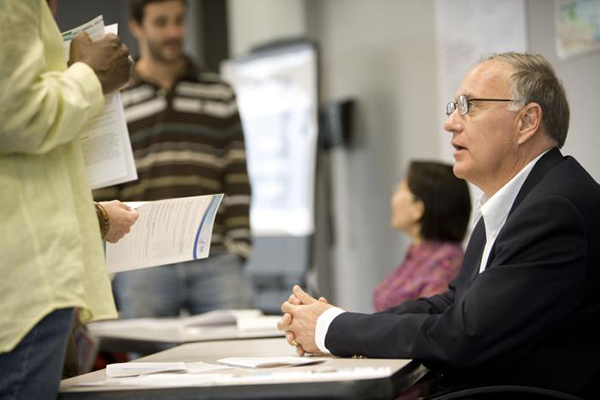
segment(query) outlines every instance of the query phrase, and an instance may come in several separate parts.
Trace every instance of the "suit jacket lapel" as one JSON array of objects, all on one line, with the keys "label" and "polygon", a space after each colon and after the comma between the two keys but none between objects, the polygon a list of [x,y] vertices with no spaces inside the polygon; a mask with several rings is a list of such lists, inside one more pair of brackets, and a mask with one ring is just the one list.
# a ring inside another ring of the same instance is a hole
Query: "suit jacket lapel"
[{"label": "suit jacket lapel", "polygon": [[483,217],[481,217],[475,227],[472,233],[467,246],[463,260],[463,263],[460,272],[465,274],[467,279],[469,279],[475,275],[474,270],[478,272],[481,259],[486,242],[486,235]]},{"label": "suit jacket lapel", "polygon": [[[509,212],[509,217],[516,208],[527,196],[546,174],[548,171],[564,161],[562,154],[558,149],[554,148],[549,151],[536,163],[520,189]],[[478,275],[484,247],[486,243],[486,237],[483,219],[482,217],[474,229],[466,249],[461,272],[464,272],[469,279]],[[490,252],[487,262],[486,269],[495,256],[495,242]]]},{"label": "suit jacket lapel", "polygon": [[559,149],[553,148],[540,158],[533,168],[523,184],[509,212],[508,216],[510,216],[516,208],[527,196],[546,174],[550,170],[565,160]]},{"label": "suit jacket lapel", "polygon": [[[565,160],[559,149],[553,148],[540,158],[533,168],[523,184],[509,212],[508,219],[518,206],[537,185],[547,173],[550,170]],[[495,242],[490,251],[486,265],[486,269],[488,268],[495,256],[496,242]]]}]

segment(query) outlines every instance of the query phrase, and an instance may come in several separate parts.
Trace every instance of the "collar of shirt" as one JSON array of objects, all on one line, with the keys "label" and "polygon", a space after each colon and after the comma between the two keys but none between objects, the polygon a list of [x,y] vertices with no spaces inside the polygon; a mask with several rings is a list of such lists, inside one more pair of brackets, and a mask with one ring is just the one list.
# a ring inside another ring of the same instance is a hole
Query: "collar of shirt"
[{"label": "collar of shirt", "polygon": [[486,245],[484,251],[484,255],[481,261],[480,272],[485,268],[491,247],[504,223],[521,187],[536,163],[547,151],[545,151],[528,164],[514,177],[497,192],[491,197],[488,198],[484,193],[477,201],[473,218],[473,222],[477,222],[482,215],[485,221],[486,241]]}]

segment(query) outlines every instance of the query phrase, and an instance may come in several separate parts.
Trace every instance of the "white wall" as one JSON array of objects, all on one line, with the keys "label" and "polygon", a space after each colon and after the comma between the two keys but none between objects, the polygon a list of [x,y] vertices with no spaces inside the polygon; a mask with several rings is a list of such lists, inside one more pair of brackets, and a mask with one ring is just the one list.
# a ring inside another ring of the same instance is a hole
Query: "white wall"
[{"label": "white wall", "polygon": [[273,40],[304,35],[306,31],[305,10],[305,0],[228,0],[229,35],[230,41],[230,52],[233,57],[245,54],[253,47]]},{"label": "white wall", "polygon": [[563,153],[573,155],[588,171],[598,182],[600,179],[600,53],[594,53],[567,60],[560,60],[557,55],[554,40],[554,2],[543,0],[529,0],[528,7],[528,16],[531,51],[545,56],[554,66],[558,76],[562,79],[570,105],[571,115],[570,127]]},{"label": "white wall", "polygon": [[433,1],[361,0],[307,1],[309,35],[320,42],[322,53],[322,96],[324,100],[352,97],[357,101],[354,138],[350,148],[336,151],[332,156],[332,184],[336,245],[334,249],[334,291],[337,303],[352,310],[371,311],[371,293],[376,284],[399,263],[404,252],[405,243],[389,226],[389,201],[393,186],[398,183],[410,158],[436,158],[438,148],[436,118],[431,118],[436,106],[434,24]]}]

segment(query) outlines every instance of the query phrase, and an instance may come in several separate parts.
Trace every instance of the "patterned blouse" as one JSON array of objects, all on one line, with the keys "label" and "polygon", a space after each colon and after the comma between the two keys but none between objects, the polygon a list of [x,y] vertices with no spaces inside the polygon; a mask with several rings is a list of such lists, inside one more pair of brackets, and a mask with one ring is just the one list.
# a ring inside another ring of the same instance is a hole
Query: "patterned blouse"
[{"label": "patterned blouse", "polygon": [[384,279],[374,290],[373,299],[375,309],[379,312],[398,305],[407,300],[430,296],[445,291],[449,283],[459,272],[463,259],[464,253],[459,243],[447,242],[426,241],[416,245],[413,244],[409,246],[404,262],[391,274]]}]

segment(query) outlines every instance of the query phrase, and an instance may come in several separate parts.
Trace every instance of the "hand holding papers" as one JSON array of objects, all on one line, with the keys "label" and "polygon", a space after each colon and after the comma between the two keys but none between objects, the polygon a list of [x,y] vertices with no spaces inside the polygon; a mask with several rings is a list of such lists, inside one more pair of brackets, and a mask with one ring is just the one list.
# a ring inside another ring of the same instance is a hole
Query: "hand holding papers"
[{"label": "hand holding papers", "polygon": [[[102,112],[89,120],[80,133],[80,138],[85,164],[87,168],[92,190],[138,179],[127,127],[120,92],[115,92],[105,97],[105,106]],[[66,57],[68,60],[71,41],[80,31],[86,32],[94,40],[98,40],[106,33],[117,33],[117,24],[108,26],[105,31],[103,18],[100,16],[78,27],[63,33],[63,40]]]},{"label": "hand holding papers", "polygon": [[163,200],[143,203],[129,204],[137,209],[140,218],[133,226],[129,234],[115,244],[108,243],[106,249],[106,259],[107,269],[110,273],[200,259],[208,257],[214,221],[218,207],[223,197],[222,193],[216,195],[198,196]]}]

